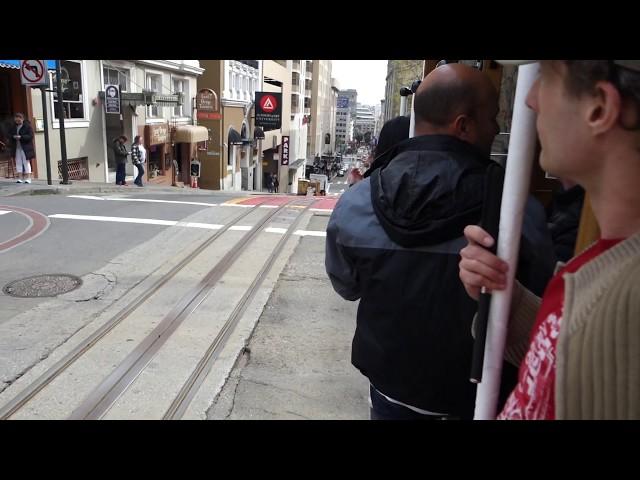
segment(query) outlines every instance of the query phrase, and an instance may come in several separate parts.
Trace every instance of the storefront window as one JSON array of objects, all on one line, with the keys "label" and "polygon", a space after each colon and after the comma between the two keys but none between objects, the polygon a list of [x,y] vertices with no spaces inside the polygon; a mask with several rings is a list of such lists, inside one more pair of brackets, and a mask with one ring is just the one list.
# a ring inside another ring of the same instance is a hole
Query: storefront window
[{"label": "storefront window", "polygon": [[[84,98],[83,94],[84,92],[82,65],[80,61],[63,60],[61,63],[61,75],[62,97],[63,108],[65,119],[85,119]],[[57,87],[54,90],[52,96],[54,104],[54,118],[59,119]],[[51,72],[52,80],[52,85],[56,87],[57,82],[55,69]]]}]

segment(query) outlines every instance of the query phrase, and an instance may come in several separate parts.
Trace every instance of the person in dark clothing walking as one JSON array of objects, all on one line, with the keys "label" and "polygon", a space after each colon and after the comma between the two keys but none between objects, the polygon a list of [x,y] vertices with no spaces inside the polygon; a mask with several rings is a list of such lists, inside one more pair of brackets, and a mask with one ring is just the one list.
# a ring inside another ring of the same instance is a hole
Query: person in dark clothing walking
[{"label": "person in dark clothing walking", "polygon": [[14,117],[15,124],[11,128],[9,132],[9,136],[11,155],[15,162],[16,172],[22,175],[17,181],[17,183],[31,183],[31,161],[35,156],[35,150],[33,144],[33,131],[29,123],[25,122],[23,113],[16,113]]},{"label": "person in dark clothing walking", "polygon": [[268,193],[273,193],[274,191],[274,178],[272,173],[268,173],[266,176],[266,184]]},{"label": "person in dark clothing walking", "polygon": [[113,143],[113,147],[116,163],[116,185],[126,185],[125,179],[126,175],[125,170],[126,162],[128,153],[125,144],[127,137],[122,135],[115,139]]}]

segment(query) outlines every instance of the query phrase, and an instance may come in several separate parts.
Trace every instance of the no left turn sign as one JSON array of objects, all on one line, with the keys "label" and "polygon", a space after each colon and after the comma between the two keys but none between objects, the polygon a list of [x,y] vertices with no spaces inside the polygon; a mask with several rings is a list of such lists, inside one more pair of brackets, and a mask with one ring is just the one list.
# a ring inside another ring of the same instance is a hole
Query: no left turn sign
[{"label": "no left turn sign", "polygon": [[45,85],[49,83],[46,76],[47,69],[46,69],[44,60],[20,60],[20,66],[21,84],[29,86]]}]

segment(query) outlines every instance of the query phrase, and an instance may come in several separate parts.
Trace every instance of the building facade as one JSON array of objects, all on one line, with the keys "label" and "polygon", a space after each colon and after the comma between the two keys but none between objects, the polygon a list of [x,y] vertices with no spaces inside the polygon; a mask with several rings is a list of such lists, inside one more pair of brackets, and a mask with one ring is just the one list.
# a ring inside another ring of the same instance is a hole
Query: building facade
[{"label": "building facade", "polygon": [[[196,79],[203,71],[197,60],[61,60],[62,97],[59,105],[56,87],[55,63],[47,61],[48,75],[53,91],[45,92],[44,107],[47,112],[51,161],[52,179],[61,178],[62,162],[58,105],[62,106],[64,118],[65,140],[70,179],[98,182],[115,182],[115,163],[112,150],[113,140],[124,134],[128,139],[128,148],[136,135],[140,135],[148,151],[148,160],[145,174],[147,182],[174,184],[179,173],[182,157],[192,158],[195,144],[207,135],[193,128],[192,95],[196,88]],[[0,90],[4,97],[13,98],[10,102],[5,101],[0,107],[4,121],[18,111],[22,111],[34,127],[36,158],[33,163],[34,177],[46,179],[46,161],[44,153],[44,109],[41,89],[22,87],[19,82],[19,71],[14,68],[8,75],[0,75]],[[113,112],[105,112],[105,92],[106,85],[116,85],[120,93],[119,109]],[[128,161],[126,174],[134,176],[134,166]],[[0,64],[20,64],[17,60]],[[0,68],[2,74],[12,69]]]},{"label": "building facade", "polygon": [[311,71],[307,70],[307,81],[311,76],[311,99],[310,103],[311,123],[309,130],[307,145],[307,159],[310,160],[321,157],[323,155],[333,155],[334,151],[332,136],[332,112],[335,112],[336,95],[332,89],[331,76],[331,71],[332,65],[330,60],[314,60],[311,62],[307,60],[307,69],[311,64]]},{"label": "building facade", "polygon": [[[389,60],[387,66],[387,70],[385,94],[385,110],[383,114],[383,118],[385,122],[395,117],[400,115],[400,90],[403,86],[410,87],[414,81],[422,79],[423,74],[424,60]],[[407,113],[411,103],[409,99],[407,109]]]}]

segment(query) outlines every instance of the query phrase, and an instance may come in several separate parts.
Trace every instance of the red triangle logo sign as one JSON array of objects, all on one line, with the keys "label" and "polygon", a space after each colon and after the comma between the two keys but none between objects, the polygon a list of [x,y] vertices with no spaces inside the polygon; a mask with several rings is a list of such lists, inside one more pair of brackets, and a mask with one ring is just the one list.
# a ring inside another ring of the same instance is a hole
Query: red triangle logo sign
[{"label": "red triangle logo sign", "polygon": [[267,113],[271,113],[276,110],[277,106],[277,102],[274,96],[270,95],[267,95],[263,96],[260,102],[260,106],[263,111]]}]

